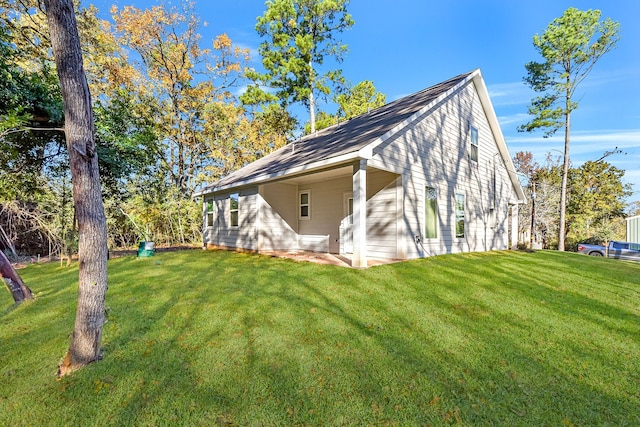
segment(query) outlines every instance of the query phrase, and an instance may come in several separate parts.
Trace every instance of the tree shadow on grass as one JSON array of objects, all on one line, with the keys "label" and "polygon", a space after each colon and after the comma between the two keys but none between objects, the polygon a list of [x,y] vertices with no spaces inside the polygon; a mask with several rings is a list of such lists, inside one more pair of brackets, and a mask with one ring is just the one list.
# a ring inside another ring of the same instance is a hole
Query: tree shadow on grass
[{"label": "tree shadow on grass", "polygon": [[[450,423],[528,425],[553,422],[633,424],[638,402],[625,389],[617,393],[592,378],[588,368],[613,381],[626,381],[614,370],[621,365],[611,354],[598,355],[598,348],[584,347],[575,332],[542,322],[546,315],[596,324],[608,318],[637,321],[636,315],[572,291],[541,284],[544,262],[534,271],[517,271],[510,253],[504,266],[497,257],[459,264],[458,258],[438,258],[384,266],[364,271],[301,263],[249,254],[209,252],[184,256],[176,254],[156,258],[138,272],[114,268],[108,299],[110,322],[104,329],[105,360],[76,374],[65,391],[51,391],[66,402],[92,395],[95,409],[78,408],[77,412],[64,418],[69,424],[88,419],[115,425],[163,422],[200,426],[225,421],[241,424],[346,424],[371,423],[446,424]],[[634,332],[615,327],[610,333],[631,339]],[[539,314],[518,311],[522,305],[541,309]],[[496,283],[480,280],[488,272]],[[637,375],[631,372],[626,382],[632,384]],[[554,333],[545,337],[545,326]],[[580,370],[582,361],[592,365]]]}]

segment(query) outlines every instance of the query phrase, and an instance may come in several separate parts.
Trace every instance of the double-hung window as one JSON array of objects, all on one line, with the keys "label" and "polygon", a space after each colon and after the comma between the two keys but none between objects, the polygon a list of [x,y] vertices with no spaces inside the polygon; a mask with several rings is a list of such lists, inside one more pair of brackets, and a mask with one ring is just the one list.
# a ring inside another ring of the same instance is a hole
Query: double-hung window
[{"label": "double-hung window", "polygon": [[230,195],[230,205],[229,203],[230,211],[230,225],[236,227],[239,225],[239,193],[234,193]]},{"label": "double-hung window", "polygon": [[212,227],[214,222],[214,200],[212,199],[206,199],[205,204],[206,202],[206,226],[208,227]]},{"label": "double-hung window", "polygon": [[432,187],[426,186],[425,189],[425,235],[424,235],[426,239],[434,239],[438,237],[438,222],[437,199],[437,190]]},{"label": "double-hung window", "polygon": [[306,220],[310,219],[311,213],[310,208],[311,210],[311,205],[310,192],[309,190],[299,191],[299,219]]},{"label": "double-hung window", "polygon": [[478,129],[470,125],[470,159],[477,164],[479,156],[479,142]]},{"label": "double-hung window", "polygon": [[465,238],[465,198],[464,194],[456,193],[455,196],[455,238]]}]

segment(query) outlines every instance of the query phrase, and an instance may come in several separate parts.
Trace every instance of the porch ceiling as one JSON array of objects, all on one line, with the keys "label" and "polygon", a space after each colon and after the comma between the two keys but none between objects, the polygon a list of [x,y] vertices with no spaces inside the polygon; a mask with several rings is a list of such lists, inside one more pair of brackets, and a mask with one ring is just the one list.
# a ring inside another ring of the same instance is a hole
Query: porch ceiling
[{"label": "porch ceiling", "polygon": [[[280,180],[278,182],[297,185],[305,184],[313,182],[324,181],[338,178],[347,177],[350,179],[353,174],[353,166],[350,164],[337,168],[324,170],[298,175]],[[378,170],[384,170],[368,166],[367,169],[371,171]]]},{"label": "porch ceiling", "polygon": [[311,182],[323,181],[337,178],[351,176],[353,172],[353,169],[351,165],[346,166],[334,169],[317,172],[293,177],[282,180],[281,182],[299,185]]}]

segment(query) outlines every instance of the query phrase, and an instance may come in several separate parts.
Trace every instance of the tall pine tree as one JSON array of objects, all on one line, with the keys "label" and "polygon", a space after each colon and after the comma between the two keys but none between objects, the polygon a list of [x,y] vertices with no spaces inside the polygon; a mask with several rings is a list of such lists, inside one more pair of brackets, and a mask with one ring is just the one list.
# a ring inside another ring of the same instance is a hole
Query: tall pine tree
[{"label": "tall pine tree", "polygon": [[553,20],[542,35],[535,35],[533,39],[534,47],[543,58],[543,62],[530,62],[525,65],[527,76],[523,79],[532,89],[542,94],[533,99],[527,112],[534,117],[530,122],[520,127],[519,130],[530,132],[540,128],[546,129],[545,137],[553,135],[558,129],[565,128],[560,208],[558,250],[565,250],[565,216],[567,200],[567,186],[570,161],[570,143],[571,113],[579,106],[574,100],[576,89],[589,73],[597,61],[606,53],[614,48],[618,40],[618,23],[608,18],[604,22],[600,20],[601,14],[599,10],[581,11],[573,7],[566,10],[562,16]]}]

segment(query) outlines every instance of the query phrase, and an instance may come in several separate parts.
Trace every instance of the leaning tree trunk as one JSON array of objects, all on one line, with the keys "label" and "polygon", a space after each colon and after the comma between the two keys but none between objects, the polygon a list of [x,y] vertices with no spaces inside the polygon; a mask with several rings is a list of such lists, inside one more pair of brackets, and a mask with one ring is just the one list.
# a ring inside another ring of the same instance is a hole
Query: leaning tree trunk
[{"label": "leaning tree trunk", "polygon": [[19,303],[26,299],[34,299],[31,291],[24,283],[3,252],[0,250],[0,277],[2,277],[6,283],[16,303]]},{"label": "leaning tree trunk", "polygon": [[72,181],[73,197],[78,227],[79,295],[74,329],[70,347],[58,370],[58,375],[61,376],[78,369],[100,358],[100,345],[103,325],[105,321],[104,301],[107,288],[107,242],[106,223],[100,185],[90,95],[82,61],[81,48],[72,0],[44,0],[53,51],[64,103],[65,131]]}]

